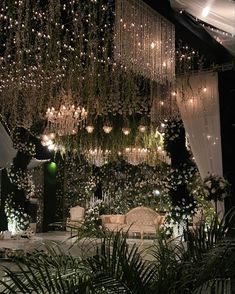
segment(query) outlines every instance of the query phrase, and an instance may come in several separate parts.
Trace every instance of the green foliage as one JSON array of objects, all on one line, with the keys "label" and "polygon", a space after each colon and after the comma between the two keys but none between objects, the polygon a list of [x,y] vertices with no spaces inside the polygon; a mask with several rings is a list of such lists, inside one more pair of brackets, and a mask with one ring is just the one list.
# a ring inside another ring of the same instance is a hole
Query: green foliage
[{"label": "green foliage", "polygon": [[172,119],[168,121],[167,120],[166,126],[164,132],[164,151],[165,149],[170,156],[174,150],[174,146],[180,141],[182,140],[182,137],[184,141],[185,139],[185,132],[182,120],[180,119]]},{"label": "green foliage", "polygon": [[80,240],[76,245],[81,245],[81,257],[74,257],[67,254],[58,246],[46,246],[45,251],[36,251],[29,255],[18,264],[18,271],[14,273],[5,267],[6,278],[0,281],[2,288],[2,293],[62,293],[117,294],[121,293],[138,294],[189,294],[210,293],[221,294],[223,289],[226,289],[228,294],[232,294],[235,277],[234,269],[235,257],[235,242],[231,235],[235,219],[234,208],[221,222],[216,218],[206,231],[203,223],[190,234],[187,244],[175,240],[167,241],[160,236],[148,250],[151,255],[146,261],[144,252],[136,245],[129,245],[125,234],[120,232],[116,234],[103,232],[101,239]]},{"label": "green foliage", "polygon": [[5,287],[5,290],[0,293],[33,293],[37,294],[48,293],[75,293],[88,293],[90,277],[91,273],[89,269],[83,264],[79,258],[74,258],[66,254],[59,246],[53,247],[48,245],[45,252],[41,251],[36,251],[31,255],[30,255],[22,262],[17,264],[18,266],[18,273],[13,273],[10,269],[5,268],[6,277],[5,281],[1,281],[0,284]]},{"label": "green foliage", "polygon": [[8,194],[7,200],[6,198],[4,210],[7,218],[8,224],[8,228],[13,230],[12,233],[22,233],[22,231],[25,231],[29,226],[29,216],[24,210],[21,206],[15,204],[14,200],[14,195],[13,193],[9,195]]},{"label": "green foliage", "polygon": [[205,195],[208,200],[218,201],[222,201],[231,194],[231,186],[227,180],[226,180],[222,177],[211,174],[212,175],[210,175],[204,179],[203,186],[203,187],[205,191]]},{"label": "green foliage", "polygon": [[[153,208],[166,209],[168,206],[167,197],[164,198],[165,195],[161,195],[162,191],[161,181],[163,177],[164,172],[166,169],[164,165],[159,165],[155,167],[148,166],[147,164],[143,164],[135,166],[129,164],[122,160],[123,161],[118,161],[112,162],[100,168],[99,179],[102,185],[102,190],[106,193],[108,198],[107,203],[110,213],[125,213],[132,208],[142,205],[145,205]],[[154,195],[153,190],[159,190],[160,195]]]},{"label": "green foliage", "polygon": [[88,260],[89,263],[95,274],[94,279],[94,287],[98,289],[104,286],[108,290],[112,289],[113,293],[149,293],[151,286],[154,273],[152,266],[142,259],[139,251],[136,245],[130,246],[127,243],[126,235],[122,235],[120,232],[114,235],[106,236],[102,239],[101,246],[97,248],[97,252],[95,256]]}]

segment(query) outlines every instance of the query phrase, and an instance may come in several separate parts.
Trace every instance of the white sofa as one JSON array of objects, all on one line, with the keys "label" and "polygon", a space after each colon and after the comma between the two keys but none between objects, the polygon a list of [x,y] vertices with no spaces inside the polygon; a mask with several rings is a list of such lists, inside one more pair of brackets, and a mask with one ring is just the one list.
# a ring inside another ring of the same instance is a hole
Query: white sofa
[{"label": "white sofa", "polygon": [[146,235],[153,235],[155,236],[164,221],[164,216],[162,216],[150,208],[142,206],[141,207],[137,207],[131,210],[125,215],[102,215],[101,218],[103,227],[111,231],[120,231],[127,232],[129,236],[134,236],[139,234],[142,239]]}]

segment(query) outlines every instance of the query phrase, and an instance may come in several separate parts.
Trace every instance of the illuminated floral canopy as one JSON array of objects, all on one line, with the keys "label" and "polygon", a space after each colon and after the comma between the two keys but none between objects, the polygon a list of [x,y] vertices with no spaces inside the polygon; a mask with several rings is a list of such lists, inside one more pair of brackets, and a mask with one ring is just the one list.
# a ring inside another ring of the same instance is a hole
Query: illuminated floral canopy
[{"label": "illuminated floral canopy", "polygon": [[[120,114],[124,116],[140,113],[149,115],[152,105],[165,113],[169,104],[171,83],[174,75],[174,26],[140,1],[124,2],[120,0],[113,1],[97,0],[49,1],[1,0],[0,23],[1,38],[0,49],[0,111],[12,126],[17,125],[28,127],[40,119],[44,119],[47,108],[60,109],[63,93],[71,92],[73,104],[85,108],[92,115]],[[130,12],[130,23],[126,22],[127,14],[122,9],[123,5],[136,7],[136,15],[133,14],[134,8]],[[127,60],[126,50],[130,44],[127,39],[131,40],[130,54],[137,52],[133,57],[131,65]],[[121,16],[125,22],[126,27],[120,27]]]}]

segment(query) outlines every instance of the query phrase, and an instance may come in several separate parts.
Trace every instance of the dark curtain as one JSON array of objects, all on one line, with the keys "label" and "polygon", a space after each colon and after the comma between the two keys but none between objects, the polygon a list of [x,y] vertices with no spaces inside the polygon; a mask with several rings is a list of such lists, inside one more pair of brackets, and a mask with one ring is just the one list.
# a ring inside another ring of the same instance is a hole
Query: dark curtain
[{"label": "dark curtain", "polygon": [[225,72],[220,72],[218,75],[219,84],[220,106],[221,130],[222,151],[223,165],[223,171],[225,178],[229,180],[232,185],[232,197],[226,199],[225,204],[226,211],[233,206],[235,206],[235,71],[227,71]]}]

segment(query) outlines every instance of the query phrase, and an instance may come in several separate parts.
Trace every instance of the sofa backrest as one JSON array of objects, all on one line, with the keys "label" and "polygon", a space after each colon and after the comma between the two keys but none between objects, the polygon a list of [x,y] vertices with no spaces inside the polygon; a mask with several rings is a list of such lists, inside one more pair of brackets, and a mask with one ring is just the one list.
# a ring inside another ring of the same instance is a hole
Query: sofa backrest
[{"label": "sofa backrest", "polygon": [[79,206],[74,206],[76,207],[72,207],[70,210],[70,220],[73,221],[80,221],[84,219],[85,211],[85,209],[83,207]]},{"label": "sofa backrest", "polygon": [[156,226],[157,228],[160,226],[162,217],[156,212],[152,209],[147,207],[141,206],[142,207],[137,207],[129,211],[126,215],[126,223],[129,225],[147,225]]},{"label": "sofa backrest", "polygon": [[108,224],[125,224],[125,222],[126,216],[124,215],[118,214],[116,214],[111,215],[101,215],[100,217],[102,221],[102,223],[103,225]]}]

